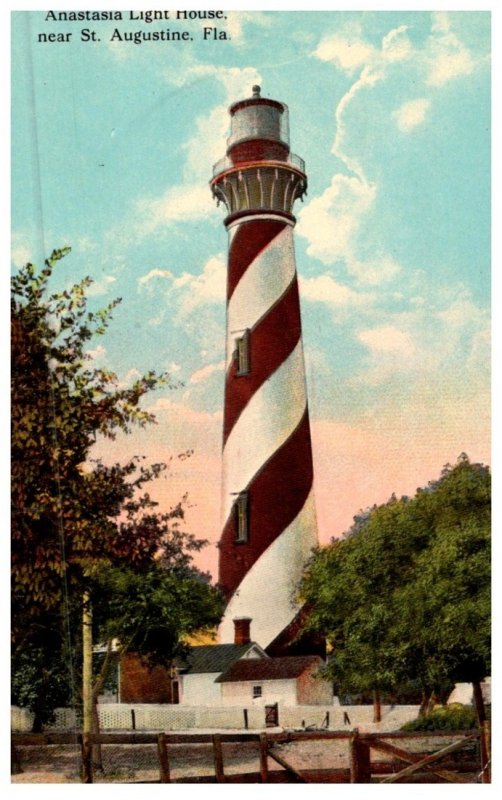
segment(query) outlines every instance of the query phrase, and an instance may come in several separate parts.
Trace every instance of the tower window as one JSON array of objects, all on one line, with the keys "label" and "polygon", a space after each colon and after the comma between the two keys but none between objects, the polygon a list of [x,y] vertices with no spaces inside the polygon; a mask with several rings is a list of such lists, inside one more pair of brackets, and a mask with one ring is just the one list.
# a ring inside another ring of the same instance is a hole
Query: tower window
[{"label": "tower window", "polygon": [[236,345],[235,353],[236,363],[236,370],[237,376],[241,376],[248,375],[250,371],[250,333],[249,329],[246,329],[242,336],[236,339],[235,343]]},{"label": "tower window", "polygon": [[258,698],[262,697],[262,685],[252,686],[252,694],[253,698]]},{"label": "tower window", "polygon": [[247,542],[249,537],[249,513],[248,492],[241,492],[237,497],[234,504],[235,524],[235,541],[241,543]]}]

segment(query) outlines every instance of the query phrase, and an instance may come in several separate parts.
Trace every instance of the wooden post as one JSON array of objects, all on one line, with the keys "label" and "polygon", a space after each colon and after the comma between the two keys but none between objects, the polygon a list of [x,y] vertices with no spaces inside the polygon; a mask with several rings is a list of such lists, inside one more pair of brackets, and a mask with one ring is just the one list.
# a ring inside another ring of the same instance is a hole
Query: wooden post
[{"label": "wooden post", "polygon": [[260,768],[261,782],[266,783],[268,782],[268,746],[266,733],[261,733],[259,738],[260,758]]},{"label": "wooden post", "polygon": [[135,710],[133,709],[131,709],[131,720],[132,730],[135,731],[136,729],[136,721]]},{"label": "wooden post", "polygon": [[247,731],[249,726],[248,723],[248,711],[245,707],[245,709],[243,709],[244,721],[244,727]]},{"label": "wooden post", "polygon": [[219,734],[214,734],[212,737],[215,771],[216,781],[219,783],[224,783],[225,779],[223,761],[223,755],[222,750],[221,739]]},{"label": "wooden post", "polygon": [[358,729],[354,729],[353,735],[349,741],[350,783],[369,783],[371,779],[371,772],[370,751],[369,744],[360,738]]},{"label": "wooden post", "polygon": [[11,775],[19,774],[23,773],[23,771],[19,757],[18,751],[14,743],[12,741],[11,746]]},{"label": "wooden post", "polygon": [[159,758],[160,772],[160,783],[171,783],[170,774],[170,767],[165,733],[159,733],[157,745]]},{"label": "wooden post", "polygon": [[359,738],[357,744],[359,768],[359,783],[371,783],[371,760],[369,743]]},{"label": "wooden post", "polygon": [[93,769],[92,746],[92,734],[87,732],[82,734],[82,762],[81,781],[82,783],[91,784],[93,783]]},{"label": "wooden post", "polygon": [[359,772],[358,755],[357,742],[359,735],[359,729],[355,728],[349,742],[349,754],[350,776],[350,783],[359,783]]}]

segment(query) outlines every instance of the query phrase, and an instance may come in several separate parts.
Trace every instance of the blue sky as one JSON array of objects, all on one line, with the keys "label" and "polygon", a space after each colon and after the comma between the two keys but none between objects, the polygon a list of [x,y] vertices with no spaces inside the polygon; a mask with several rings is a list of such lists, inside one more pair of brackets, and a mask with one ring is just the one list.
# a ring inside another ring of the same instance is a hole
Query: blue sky
[{"label": "blue sky", "polygon": [[[114,369],[123,383],[152,368],[170,372],[177,388],[157,392],[148,403],[157,413],[158,425],[98,451],[110,458],[134,451],[165,459],[193,449],[191,459],[173,459],[169,478],[158,490],[163,503],[175,502],[185,490],[189,495],[188,525],[215,543],[219,534],[219,480],[223,386],[226,239],[222,209],[217,209],[207,189],[213,163],[224,155],[230,103],[249,95],[253,84],[261,83],[262,93],[289,105],[292,150],[305,159],[310,186],[304,204],[297,204],[296,244],[313,440],[320,541],[346,530],[358,508],[384,501],[393,493],[412,493],[465,450],[475,460],[490,461],[489,309],[490,297],[490,12],[362,11],[293,11],[228,12],[219,27],[232,37],[225,41],[202,41],[201,23],[159,22],[118,21],[57,23],[45,21],[46,11],[15,12],[12,19],[12,244],[14,268],[29,259],[39,264],[52,249],[69,243],[73,251],[59,269],[58,286],[67,285],[88,274],[94,279],[90,303],[102,306],[117,296],[123,299],[108,333],[90,349],[93,359]],[[190,30],[193,42],[109,42],[115,28],[121,31]],[[70,43],[38,43],[38,33],[73,31]],[[79,30],[86,27],[96,30],[101,42],[79,42]],[[214,545],[204,558],[214,568]]]}]

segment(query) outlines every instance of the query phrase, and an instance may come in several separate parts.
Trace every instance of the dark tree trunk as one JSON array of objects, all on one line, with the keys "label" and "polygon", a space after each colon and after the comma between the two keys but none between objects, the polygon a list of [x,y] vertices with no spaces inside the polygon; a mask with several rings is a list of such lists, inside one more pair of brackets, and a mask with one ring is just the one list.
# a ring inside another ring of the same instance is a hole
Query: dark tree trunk
[{"label": "dark tree trunk", "polygon": [[472,682],[473,688],[473,701],[479,726],[481,727],[486,720],[486,714],[484,702],[482,694],[481,684],[479,680]]},{"label": "dark tree trunk", "polygon": [[36,710],[34,713],[34,718],[32,726],[32,733],[41,733],[43,730],[43,721],[39,711]]},{"label": "dark tree trunk", "polygon": [[[94,744],[92,747],[92,757],[94,770],[98,770],[103,773],[102,750],[101,744]],[[96,698],[93,698],[92,715],[92,730],[93,734],[100,734],[100,727],[98,710]]]},{"label": "dark tree trunk", "polygon": [[433,690],[430,695],[427,708],[427,713],[428,713],[432,712],[435,706],[438,702],[438,696],[435,690]]},{"label": "dark tree trunk", "polygon": [[373,722],[381,722],[381,703],[380,692],[378,688],[373,691]]},{"label": "dark tree trunk", "polygon": [[419,717],[422,717],[426,715],[429,706],[431,694],[428,690],[423,690],[422,695],[421,702],[418,714]]}]

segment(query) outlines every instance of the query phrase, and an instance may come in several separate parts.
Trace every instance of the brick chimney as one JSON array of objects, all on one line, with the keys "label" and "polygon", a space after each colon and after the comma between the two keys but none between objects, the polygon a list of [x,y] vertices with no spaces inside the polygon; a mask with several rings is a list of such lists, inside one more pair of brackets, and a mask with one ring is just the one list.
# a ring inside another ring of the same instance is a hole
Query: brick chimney
[{"label": "brick chimney", "polygon": [[250,633],[250,627],[252,618],[247,617],[233,618],[234,626],[234,644],[238,645],[247,644],[251,642]]}]

